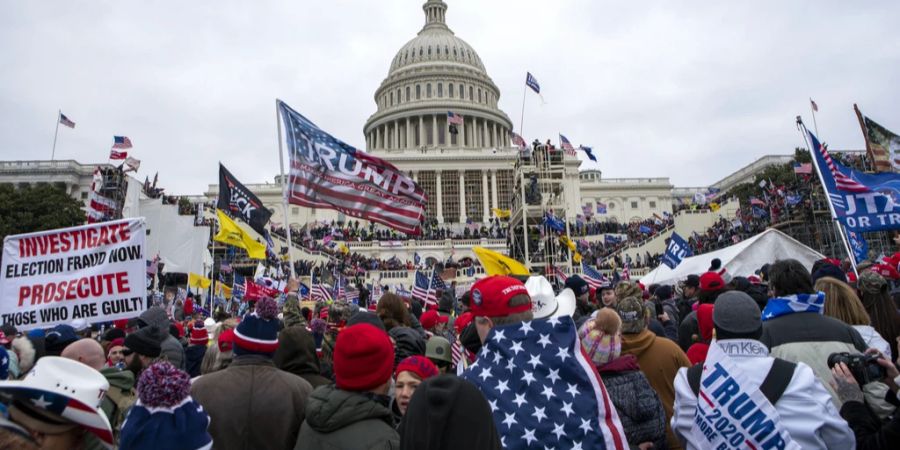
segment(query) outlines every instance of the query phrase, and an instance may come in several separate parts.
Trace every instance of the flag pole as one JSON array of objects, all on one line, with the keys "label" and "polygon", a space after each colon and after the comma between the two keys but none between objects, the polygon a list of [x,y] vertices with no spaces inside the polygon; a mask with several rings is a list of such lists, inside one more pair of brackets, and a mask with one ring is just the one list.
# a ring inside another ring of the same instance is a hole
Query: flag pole
[{"label": "flag pole", "polygon": [[527,83],[523,88],[523,96],[521,112],[520,119],[520,124],[519,133],[522,137],[524,141],[525,138],[523,127],[524,119],[525,103],[527,92]]},{"label": "flag pole", "polygon": [[849,244],[849,241],[846,235],[846,231],[837,219],[837,216],[830,196],[822,174],[822,170],[818,163],[816,156],[812,153],[819,150],[812,148],[812,143],[808,138],[808,131],[799,115],[797,121],[798,129],[801,133],[804,141],[811,154],[812,163],[815,168],[828,204],[832,220],[840,237],[851,264],[854,273],[858,278],[858,269],[856,264],[855,257]]},{"label": "flag pole", "polygon": [[817,126],[816,118],[815,114],[817,107],[815,109],[813,106],[813,101],[810,97],[810,108],[812,116],[814,123],[814,128],[817,137],[819,136],[819,132]]},{"label": "flag pole", "polygon": [[61,110],[58,110],[58,115],[57,117],[55,130],[53,143],[51,157],[51,161],[55,161],[55,150],[57,141],[59,125],[61,114]]},{"label": "flag pole", "polygon": [[853,106],[859,122],[862,132],[866,146],[866,151],[869,158],[871,162],[871,167],[878,173],[878,169],[875,162],[874,152],[873,151],[869,140],[867,127],[866,127],[863,115],[855,102]]},{"label": "flag pole", "polygon": [[276,99],[275,106],[278,143],[278,150],[280,169],[282,188],[282,203],[286,236],[288,248],[288,256],[292,279],[295,273],[294,262],[292,254],[292,249],[293,245],[291,233],[290,222],[288,214],[287,187],[284,168],[283,153],[283,146],[282,127],[279,108],[280,100]]}]

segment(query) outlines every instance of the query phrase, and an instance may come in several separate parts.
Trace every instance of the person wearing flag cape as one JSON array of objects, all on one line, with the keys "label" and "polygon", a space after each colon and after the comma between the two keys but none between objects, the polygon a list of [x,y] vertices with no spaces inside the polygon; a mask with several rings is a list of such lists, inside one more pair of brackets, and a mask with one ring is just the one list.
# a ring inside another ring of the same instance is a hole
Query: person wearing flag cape
[{"label": "person wearing flag cape", "polygon": [[801,362],[794,363],[769,356],[769,349],[758,340],[762,334],[761,313],[757,304],[748,294],[738,291],[721,294],[714,305],[713,317],[715,336],[704,364],[680,369],[675,380],[676,397],[671,427],[687,449],[796,449],[855,448],[855,438],[849,426],[839,415],[829,394],[808,365]]}]

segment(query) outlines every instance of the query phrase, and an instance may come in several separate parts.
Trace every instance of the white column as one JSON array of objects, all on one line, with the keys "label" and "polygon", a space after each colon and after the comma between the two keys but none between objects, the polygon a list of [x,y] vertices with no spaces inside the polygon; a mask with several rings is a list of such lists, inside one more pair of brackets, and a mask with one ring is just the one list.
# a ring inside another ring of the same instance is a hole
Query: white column
[{"label": "white column", "polygon": [[438,136],[437,119],[437,115],[432,115],[432,145],[437,148],[438,142]]},{"label": "white column", "polygon": [[498,197],[498,190],[497,173],[497,169],[492,169],[491,172],[492,194],[492,207],[499,208]]},{"label": "white column", "polygon": [[459,193],[460,215],[460,223],[465,223],[467,215],[466,211],[465,194],[465,170],[459,170]]},{"label": "white column", "polygon": [[499,147],[499,136],[497,132],[497,125],[496,123],[492,123],[492,127],[493,145],[495,147]]},{"label": "white column", "polygon": [[406,134],[405,132],[406,139],[406,143],[405,148],[410,149],[408,148],[412,148],[412,143],[410,137],[411,137],[411,133],[410,129],[411,125],[410,119],[408,116],[406,119]]},{"label": "white column", "polygon": [[442,224],[444,223],[443,211],[442,206],[442,173],[439,169],[435,171],[436,189],[436,195],[437,199],[436,206],[436,213],[437,221]]},{"label": "white column", "polygon": [[483,218],[482,222],[487,223],[490,217],[490,213],[488,191],[488,187],[487,168],[482,171],[482,192],[483,196],[482,200],[483,206]]},{"label": "white column", "polygon": [[465,124],[465,118],[459,126],[458,135],[457,134],[458,143],[458,147],[463,148],[465,148],[465,129],[466,131]]},{"label": "white column", "polygon": [[484,140],[486,141],[484,146],[487,147],[491,146],[489,141],[490,139],[488,125],[486,120],[484,120],[483,123],[483,128]]},{"label": "white column", "polygon": [[418,131],[419,139],[419,143],[420,147],[425,145],[425,141],[424,124],[423,116],[419,116],[419,124]]},{"label": "white column", "polygon": [[393,124],[393,132],[394,140],[393,144],[394,144],[393,148],[397,149],[401,148],[399,140],[400,136],[399,127],[399,121],[394,121]]},{"label": "white column", "polygon": [[478,121],[477,117],[473,119],[473,130],[472,128],[473,136],[473,143],[476,148],[482,148],[481,141],[478,131]]},{"label": "white column", "polygon": [[414,182],[418,183],[418,177],[419,171],[413,171],[412,173],[412,177]]},{"label": "white column", "polygon": [[380,126],[376,127],[374,131],[375,135],[375,139],[374,146],[372,147],[379,149],[381,148],[380,143],[380,139],[381,135],[380,130]]}]

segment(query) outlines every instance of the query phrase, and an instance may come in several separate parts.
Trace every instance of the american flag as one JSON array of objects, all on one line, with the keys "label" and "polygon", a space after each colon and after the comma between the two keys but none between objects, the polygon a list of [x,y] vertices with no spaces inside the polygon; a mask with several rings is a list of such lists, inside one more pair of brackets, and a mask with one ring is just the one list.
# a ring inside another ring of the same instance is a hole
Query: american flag
[{"label": "american flag", "polygon": [[461,115],[453,113],[452,111],[448,111],[447,114],[447,120],[449,124],[463,125],[463,118]]},{"label": "american flag", "polygon": [[75,123],[66,116],[60,112],[59,115],[59,123],[67,127],[71,128],[75,128]]},{"label": "american flag", "polygon": [[334,297],[336,299],[341,300],[345,300],[346,291],[344,285],[345,281],[342,279],[337,281],[336,290]]},{"label": "american flag", "polygon": [[821,144],[813,133],[807,130],[810,136],[812,144],[820,154],[824,160],[828,170],[834,179],[837,189],[842,191],[853,192],[868,192],[869,188],[847,176],[839,170],[828,152],[825,144]]},{"label": "american flag", "polygon": [[111,149],[128,149],[132,148],[132,143],[128,137],[122,136],[114,136],[114,143]]},{"label": "american flag", "polygon": [[278,105],[286,130],[286,140],[289,150],[291,166],[290,172],[289,203],[314,208],[333,209],[347,215],[364,219],[385,225],[401,232],[414,235],[420,234],[427,198],[423,189],[401,171],[388,162],[360,151],[328,134],[284,103],[279,100]]},{"label": "american flag", "polygon": [[413,298],[421,299],[425,303],[426,307],[438,304],[437,303],[436,290],[437,286],[435,286],[434,281],[435,278],[439,279],[434,271],[431,279],[420,271],[416,271],[416,281],[412,293]]},{"label": "american flag", "polygon": [[318,284],[315,279],[315,277],[312,281],[311,296],[311,300],[316,301],[330,302],[334,300],[333,299],[330,286],[324,283],[322,283],[320,278]]},{"label": "american flag", "polygon": [[527,144],[523,138],[518,134],[514,132],[510,131],[509,135],[514,145],[518,147],[522,150],[526,149],[527,148]]},{"label": "american flag", "polygon": [[563,135],[559,134],[560,143],[560,147],[568,154],[572,155],[576,155],[576,151],[568,139]]},{"label": "american flag", "polygon": [[127,158],[128,157],[128,153],[124,151],[111,150],[110,152],[109,159],[116,160],[123,160]]},{"label": "american flag", "polygon": [[576,333],[576,325],[570,316],[542,319],[496,327],[491,330],[476,362],[462,374],[463,378],[476,385],[488,401],[504,448],[510,450],[533,448],[582,449],[627,449],[628,445],[620,420],[597,371],[585,357]]},{"label": "american flag", "polygon": [[609,284],[608,278],[603,274],[595,269],[591,268],[586,262],[582,262],[582,269],[585,281],[592,287],[596,289],[599,289],[605,285]]},{"label": "american flag", "polygon": [[630,280],[630,264],[626,261],[623,266],[622,276],[621,279],[626,281]]},{"label": "american flag", "polygon": [[547,277],[555,277],[561,285],[565,283],[568,277],[560,268],[552,265],[548,265],[545,270]]},{"label": "american flag", "polygon": [[793,170],[795,174],[812,174],[812,163],[793,163]]}]

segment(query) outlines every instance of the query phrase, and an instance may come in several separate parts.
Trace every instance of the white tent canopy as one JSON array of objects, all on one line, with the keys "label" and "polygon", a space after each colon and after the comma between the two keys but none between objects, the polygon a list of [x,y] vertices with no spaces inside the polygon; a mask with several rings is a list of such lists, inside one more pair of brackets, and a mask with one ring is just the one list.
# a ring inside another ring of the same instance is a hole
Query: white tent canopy
[{"label": "white tent canopy", "polygon": [[731,276],[750,276],[765,263],[772,263],[779,259],[795,259],[802,263],[809,270],[815,261],[822,259],[823,255],[797,241],[789,236],[775,229],[770,228],[755,236],[739,243],[713,252],[686,258],[674,269],[662,264],[641,279],[641,283],[646,286],[653,283],[670,285],[684,279],[691,274],[700,274],[706,272],[709,268],[713,259],[717,258],[721,260],[723,266]]}]

